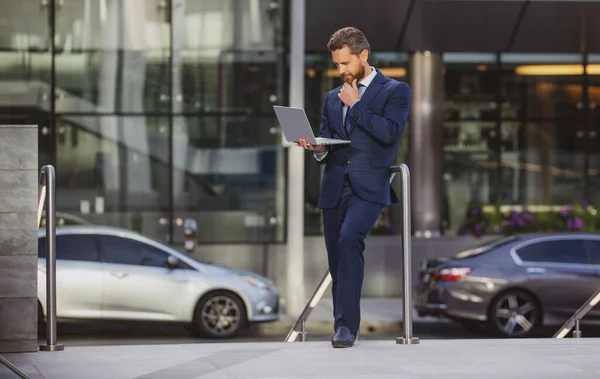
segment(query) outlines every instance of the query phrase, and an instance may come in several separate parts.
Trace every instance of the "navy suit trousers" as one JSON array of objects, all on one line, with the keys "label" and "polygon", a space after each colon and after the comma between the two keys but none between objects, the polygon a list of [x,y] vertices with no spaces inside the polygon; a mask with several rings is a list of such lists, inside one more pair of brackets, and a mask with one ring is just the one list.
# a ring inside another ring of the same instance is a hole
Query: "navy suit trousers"
[{"label": "navy suit trousers", "polygon": [[323,210],[324,237],[328,255],[328,260],[332,281],[332,289],[334,312],[334,329],[345,325],[356,337],[360,322],[360,300],[364,275],[364,261],[365,239],[367,234],[374,225],[381,213],[383,205],[363,200],[355,194],[347,175],[345,177],[340,203],[335,208]]}]

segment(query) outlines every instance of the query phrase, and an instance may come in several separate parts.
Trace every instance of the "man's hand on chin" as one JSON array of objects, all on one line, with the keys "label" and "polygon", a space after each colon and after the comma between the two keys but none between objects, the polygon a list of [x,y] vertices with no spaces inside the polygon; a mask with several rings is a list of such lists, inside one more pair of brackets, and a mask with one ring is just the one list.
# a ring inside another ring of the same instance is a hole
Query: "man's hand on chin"
[{"label": "man's hand on chin", "polygon": [[295,146],[300,146],[307,150],[309,150],[318,153],[322,153],[326,151],[327,149],[325,145],[313,145],[307,142],[308,141],[304,138],[300,138],[299,142],[295,144],[297,145]]},{"label": "man's hand on chin", "polygon": [[360,98],[357,81],[356,79],[351,83],[345,83],[341,89],[338,95],[341,101],[349,107],[352,107],[356,101],[358,101]]}]

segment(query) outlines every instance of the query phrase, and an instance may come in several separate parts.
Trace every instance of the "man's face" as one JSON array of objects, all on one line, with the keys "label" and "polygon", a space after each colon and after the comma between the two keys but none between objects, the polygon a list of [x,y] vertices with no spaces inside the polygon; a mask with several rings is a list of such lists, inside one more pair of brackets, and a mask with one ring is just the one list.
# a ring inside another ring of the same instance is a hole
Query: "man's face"
[{"label": "man's face", "polygon": [[354,54],[353,55],[347,46],[332,52],[332,59],[337,68],[340,75],[346,83],[350,83],[354,80],[360,81],[365,76],[365,64],[368,58],[368,54],[367,50],[363,50],[359,55]]}]

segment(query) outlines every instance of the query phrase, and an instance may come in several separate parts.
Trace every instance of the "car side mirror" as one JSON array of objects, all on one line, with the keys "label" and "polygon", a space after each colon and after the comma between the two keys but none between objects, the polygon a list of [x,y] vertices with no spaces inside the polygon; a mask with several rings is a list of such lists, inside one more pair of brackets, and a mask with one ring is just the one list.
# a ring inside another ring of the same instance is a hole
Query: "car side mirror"
[{"label": "car side mirror", "polygon": [[167,260],[167,268],[171,269],[175,269],[179,267],[180,263],[179,259],[173,256],[169,256]]}]

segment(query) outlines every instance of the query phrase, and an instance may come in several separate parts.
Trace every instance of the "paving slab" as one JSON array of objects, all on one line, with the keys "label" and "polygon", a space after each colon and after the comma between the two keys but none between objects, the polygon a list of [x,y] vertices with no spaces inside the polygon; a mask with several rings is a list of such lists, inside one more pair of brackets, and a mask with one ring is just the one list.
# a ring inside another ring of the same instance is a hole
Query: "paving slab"
[{"label": "paving slab", "polygon": [[[284,379],[301,378],[322,379],[348,378],[352,379],[373,378],[422,379],[444,378],[529,379],[533,378],[556,379],[562,378],[587,379],[600,378],[600,338],[556,339],[541,339],[424,340],[418,345],[398,345],[393,341],[360,341],[358,345],[349,349],[333,349],[328,342],[285,343],[281,342],[187,344],[183,345],[140,345],[84,347],[68,347],[62,352],[45,353],[7,354],[5,357],[26,370],[32,378],[59,379],[94,378],[130,379],[134,378],[155,379],[169,378],[186,379]],[[11,378],[5,369],[0,369],[0,378]]]}]

